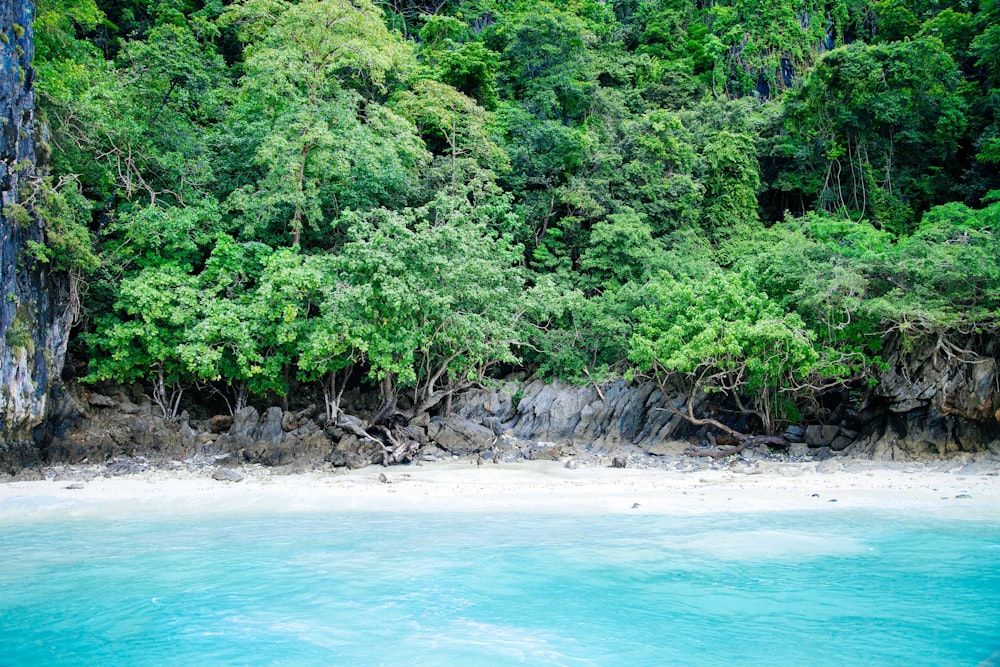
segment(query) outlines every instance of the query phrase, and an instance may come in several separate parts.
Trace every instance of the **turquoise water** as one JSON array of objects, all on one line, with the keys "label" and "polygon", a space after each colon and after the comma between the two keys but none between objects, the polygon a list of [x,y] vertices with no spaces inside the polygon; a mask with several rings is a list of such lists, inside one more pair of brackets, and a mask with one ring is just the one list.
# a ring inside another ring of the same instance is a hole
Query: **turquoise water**
[{"label": "turquoise water", "polygon": [[295,513],[100,521],[89,519],[0,522],[0,665],[169,665],[266,664],[299,665],[976,665],[1000,648],[1000,526],[994,523],[845,510],[791,514],[672,516],[459,515],[334,513]]}]

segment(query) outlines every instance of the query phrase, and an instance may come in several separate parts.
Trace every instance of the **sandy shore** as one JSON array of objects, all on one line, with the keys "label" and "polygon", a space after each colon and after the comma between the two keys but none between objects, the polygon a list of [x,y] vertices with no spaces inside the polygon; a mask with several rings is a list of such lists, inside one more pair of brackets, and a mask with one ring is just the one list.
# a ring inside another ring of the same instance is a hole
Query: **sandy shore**
[{"label": "sandy shore", "polygon": [[464,463],[439,463],[323,473],[277,474],[266,468],[248,467],[240,471],[246,477],[237,483],[212,480],[212,469],[152,470],[131,475],[106,477],[85,469],[49,470],[47,480],[0,483],[0,521],[30,521],[50,517],[117,516],[181,516],[189,513],[275,511],[531,512],[688,514],[736,511],[841,511],[849,507],[923,511],[961,518],[1000,518],[1000,476],[995,472],[964,472],[962,466],[889,465],[860,462],[832,465],[763,462],[755,467],[707,469],[690,472],[586,467],[571,470],[556,462],[522,462],[478,467]]}]

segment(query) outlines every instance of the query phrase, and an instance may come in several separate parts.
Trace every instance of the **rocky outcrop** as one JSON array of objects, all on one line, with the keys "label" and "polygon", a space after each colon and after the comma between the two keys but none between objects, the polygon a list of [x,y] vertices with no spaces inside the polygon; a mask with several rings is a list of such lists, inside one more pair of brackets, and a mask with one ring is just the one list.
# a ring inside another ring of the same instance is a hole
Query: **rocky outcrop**
[{"label": "rocky outcrop", "polygon": [[[661,466],[692,459],[683,455],[689,446],[726,449],[714,426],[694,426],[677,412],[686,397],[665,395],[653,383],[618,380],[585,386],[517,379],[455,397],[450,416],[420,415],[398,425],[400,435],[420,448],[413,458],[425,461],[458,460],[482,464],[526,460],[560,460],[587,465]],[[1000,431],[994,409],[998,400],[994,341],[983,339],[973,355],[888,346],[888,369],[860,407],[849,392],[823,397],[811,423],[788,426],[778,439],[781,446],[761,443],[738,452],[744,460],[779,457],[783,460],[818,461],[837,456],[898,460],[950,457],[961,454],[1000,455]],[[326,424],[313,407],[291,413],[273,406],[262,413],[250,406],[234,415],[172,421],[162,419],[140,388],[109,388],[79,391],[62,414],[78,425],[55,437],[43,454],[49,462],[103,461],[140,455],[178,459],[193,456],[217,457],[223,466],[251,463],[298,468],[328,466],[357,468],[385,462],[385,446],[363,420],[344,415],[337,425]],[[721,420],[747,433],[753,425],[740,421],[729,404],[703,397],[694,412]],[[370,414],[360,397],[349,404],[361,414]]]},{"label": "rocky outcrop", "polygon": [[886,364],[862,411],[863,432],[861,438],[848,450],[851,454],[883,460],[901,460],[948,457],[961,453],[987,452],[1000,456],[1000,379],[997,362],[1000,340],[990,335],[965,335],[950,338],[933,337],[915,341],[896,336],[887,341],[883,356]]},{"label": "rocky outcrop", "polygon": [[433,418],[427,426],[427,437],[440,448],[454,455],[464,456],[486,451],[497,441],[497,435],[492,430],[480,424],[470,420],[461,418]]},{"label": "rocky outcrop", "polygon": [[1000,383],[998,379],[997,356],[1000,340],[992,336],[962,336],[955,340],[938,337],[916,343],[909,342],[900,336],[894,336],[889,340],[882,355],[888,366],[880,374],[875,396],[886,403],[889,410],[895,413],[906,413],[927,408],[940,416],[954,416],[977,422],[1000,421]]},{"label": "rocky outcrop", "polygon": [[493,425],[493,431],[508,432],[515,438],[530,441],[565,443],[579,442],[598,452],[607,452],[625,445],[637,446],[648,450],[687,435],[694,430],[687,421],[673,411],[683,405],[684,397],[665,397],[653,383],[628,382],[620,379],[597,387],[593,385],[579,386],[533,380],[523,384],[507,383],[497,390],[477,390],[455,400],[456,412],[460,417],[480,423]]},{"label": "rocky outcrop", "polygon": [[59,379],[73,316],[66,279],[49,274],[46,265],[35,260],[29,251],[30,243],[44,244],[42,221],[21,205],[24,194],[37,177],[35,150],[36,133],[34,107],[33,28],[34,0],[7,0],[0,4],[0,144],[0,328],[0,467],[14,468],[35,460],[38,452],[33,431],[50,412],[49,389]]}]

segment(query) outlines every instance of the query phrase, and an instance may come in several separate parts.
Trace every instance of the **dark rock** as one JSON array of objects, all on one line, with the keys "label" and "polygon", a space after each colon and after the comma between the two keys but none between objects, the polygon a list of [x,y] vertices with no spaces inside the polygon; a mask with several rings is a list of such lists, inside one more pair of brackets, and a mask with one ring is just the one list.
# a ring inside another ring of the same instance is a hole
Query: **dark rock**
[{"label": "dark rock", "polygon": [[620,456],[616,456],[612,458],[611,467],[614,468],[626,468],[628,462],[626,457]]},{"label": "dark rock", "polygon": [[215,433],[216,434],[224,432],[230,429],[234,423],[234,418],[230,415],[216,415],[211,418],[209,428],[211,433]]},{"label": "dark rock", "polygon": [[564,468],[574,470],[579,468],[579,462],[575,459],[570,459],[565,462]]},{"label": "dark rock", "polygon": [[[993,337],[986,335],[971,335],[953,342],[954,349],[940,350],[935,337],[916,347],[897,334],[887,341],[882,355],[886,365],[875,388],[875,395],[887,399],[891,411],[901,413],[927,407],[942,415],[954,415],[975,421],[1000,420],[1000,397],[996,359],[998,343]],[[962,346],[971,353],[961,353]]]},{"label": "dark rock", "polygon": [[86,398],[89,405],[96,407],[114,408],[120,405],[114,399],[96,392],[87,392]]},{"label": "dark rock", "polygon": [[788,456],[794,459],[798,459],[802,457],[807,456],[811,453],[810,447],[804,443],[791,443],[787,449]]},{"label": "dark rock", "polygon": [[462,456],[487,450],[497,438],[492,431],[467,419],[459,418],[448,418],[429,422],[427,429],[428,437],[440,447],[452,454]]},{"label": "dark rock", "polygon": [[262,442],[273,442],[281,440],[284,434],[283,421],[283,413],[280,407],[273,406],[268,409],[265,414],[262,425],[255,431],[254,436],[255,439]]},{"label": "dark rock", "polygon": [[790,442],[805,442],[805,428],[798,426],[790,426],[784,431],[783,437]]},{"label": "dark rock", "polygon": [[251,406],[247,406],[238,411],[233,418],[233,423],[229,430],[230,436],[242,436],[248,439],[257,426],[259,418],[257,410]]},{"label": "dark rock", "polygon": [[81,483],[75,483],[68,485],[63,488],[70,490],[77,490],[85,488],[85,485]]},{"label": "dark rock", "polygon": [[831,447],[820,447],[811,449],[810,454],[815,461],[824,461],[833,457],[836,455],[834,451]]},{"label": "dark rock", "polygon": [[150,468],[148,464],[141,460],[124,457],[126,458],[117,459],[110,461],[105,467],[105,474],[109,476],[120,476],[136,474],[149,470]]},{"label": "dark rock", "polygon": [[347,467],[351,469],[360,469],[372,463],[382,463],[382,447],[380,443],[372,441],[362,440],[352,434],[348,434],[343,437],[329,453],[326,460],[336,467]]},{"label": "dark rock", "polygon": [[429,443],[429,439],[426,428],[412,422],[407,426],[402,429],[410,438],[422,445],[426,445]]},{"label": "dark rock", "polygon": [[213,479],[218,481],[239,482],[243,480],[244,476],[237,471],[229,468],[220,467],[215,470],[212,475]]},{"label": "dark rock", "polygon": [[842,451],[852,444],[854,441],[853,439],[844,435],[838,435],[829,445],[830,449],[837,452]]},{"label": "dark rock", "polygon": [[840,431],[839,426],[827,425],[818,426],[812,425],[805,428],[804,439],[806,444],[812,447],[828,446],[836,438]]},{"label": "dark rock", "polygon": [[349,453],[346,459],[346,466],[353,470],[363,468],[374,462],[370,458],[358,453]]}]

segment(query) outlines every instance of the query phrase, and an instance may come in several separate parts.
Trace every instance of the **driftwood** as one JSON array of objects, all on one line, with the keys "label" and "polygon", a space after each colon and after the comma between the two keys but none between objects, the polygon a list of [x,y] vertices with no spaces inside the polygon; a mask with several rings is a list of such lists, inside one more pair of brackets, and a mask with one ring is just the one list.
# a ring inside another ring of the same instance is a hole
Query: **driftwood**
[{"label": "driftwood", "polygon": [[390,426],[380,425],[371,428],[376,434],[376,438],[381,442],[383,451],[383,466],[411,461],[421,445],[406,434],[400,425],[395,424]]},{"label": "driftwood", "polygon": [[420,447],[419,443],[410,437],[404,428],[407,423],[406,418],[398,413],[394,412],[395,400],[383,405],[373,418],[371,425],[363,426],[351,419],[339,419],[336,425],[366,442],[377,443],[381,446],[384,466],[411,461]]},{"label": "driftwood", "polygon": [[745,436],[725,438],[721,437],[716,439],[718,444],[727,444],[735,440],[736,444],[722,449],[708,448],[696,448],[685,450],[685,454],[692,457],[703,456],[719,459],[739,453],[748,447],[760,444],[765,444],[780,447],[787,447],[789,443],[783,438],[779,436]]}]

